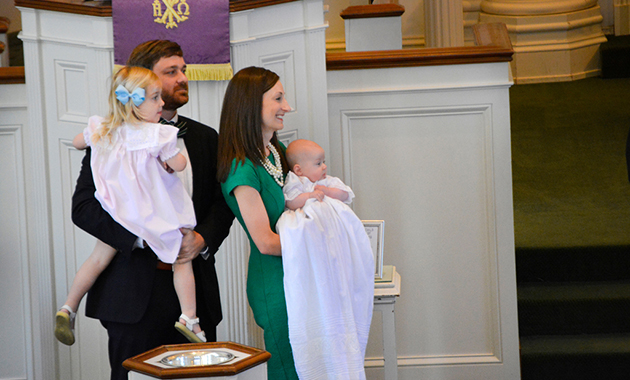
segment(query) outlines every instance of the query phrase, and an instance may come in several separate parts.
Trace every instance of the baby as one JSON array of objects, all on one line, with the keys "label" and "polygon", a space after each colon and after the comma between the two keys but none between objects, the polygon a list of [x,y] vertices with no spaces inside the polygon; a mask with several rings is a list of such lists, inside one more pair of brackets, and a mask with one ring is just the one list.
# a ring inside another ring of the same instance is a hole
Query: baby
[{"label": "baby", "polygon": [[303,207],[308,199],[313,198],[323,202],[324,196],[339,200],[349,205],[354,197],[352,190],[339,179],[331,176],[327,176],[327,167],[325,163],[325,151],[316,143],[310,140],[298,139],[289,144],[286,153],[286,157],[291,171],[286,178],[283,190],[286,202],[285,204],[288,209],[295,210]]},{"label": "baby", "polygon": [[330,378],[365,379],[364,358],[373,308],[374,280],[374,260],[369,240],[361,221],[348,206],[354,197],[353,191],[338,178],[327,175],[324,150],[316,143],[306,140],[297,140],[288,145],[286,155],[290,170],[283,189],[286,207],[276,226],[276,230],[281,238],[284,288],[289,326],[289,337],[299,378]]}]

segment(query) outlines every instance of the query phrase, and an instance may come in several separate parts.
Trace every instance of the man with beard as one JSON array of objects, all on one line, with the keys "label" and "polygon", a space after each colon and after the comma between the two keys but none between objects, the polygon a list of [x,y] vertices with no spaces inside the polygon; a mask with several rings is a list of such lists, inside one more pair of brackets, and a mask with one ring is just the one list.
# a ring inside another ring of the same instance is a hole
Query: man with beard
[{"label": "man with beard", "polygon": [[[86,308],[86,316],[99,319],[108,332],[109,342],[108,348],[112,380],[127,380],[127,371],[122,366],[122,361],[161,345],[189,342],[174,328],[175,321],[179,320],[180,306],[174,289],[171,265],[158,261],[156,256],[141,240],[114,221],[94,196],[95,189],[90,166],[90,153],[89,148],[84,159],[73,198],[72,211],[73,222],[82,229],[118,250],[114,259],[99,277],[88,293]],[[234,216],[227,206],[216,178],[217,141],[218,135],[214,129],[195,121],[177,114],[177,109],[188,102],[188,80],[185,74],[186,66],[180,46],[174,42],[162,40],[144,42],[135,48],[127,62],[128,66],[142,66],[155,72],[162,81],[162,98],[164,103],[161,122],[172,122],[179,130],[178,146],[189,162],[185,170],[172,175],[179,175],[192,198],[197,221],[195,230],[182,229],[183,238],[177,264],[193,260],[196,290],[197,314],[208,341],[216,341],[216,326],[222,318],[214,255],[229,232]]]}]

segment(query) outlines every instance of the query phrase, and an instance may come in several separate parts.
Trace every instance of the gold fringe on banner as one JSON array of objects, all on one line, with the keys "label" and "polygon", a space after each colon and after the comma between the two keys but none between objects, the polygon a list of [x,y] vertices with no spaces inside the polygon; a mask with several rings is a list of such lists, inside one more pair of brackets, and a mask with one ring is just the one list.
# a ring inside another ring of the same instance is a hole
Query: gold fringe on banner
[{"label": "gold fringe on banner", "polygon": [[219,81],[230,80],[233,76],[233,71],[230,63],[226,63],[224,64],[191,64],[187,65],[186,74],[190,82],[191,81]]},{"label": "gold fringe on banner", "polygon": [[[223,64],[187,64],[186,75],[189,81],[221,81],[230,80],[233,76],[233,71],[230,63]],[[114,73],[124,66],[121,65],[114,65]]]}]

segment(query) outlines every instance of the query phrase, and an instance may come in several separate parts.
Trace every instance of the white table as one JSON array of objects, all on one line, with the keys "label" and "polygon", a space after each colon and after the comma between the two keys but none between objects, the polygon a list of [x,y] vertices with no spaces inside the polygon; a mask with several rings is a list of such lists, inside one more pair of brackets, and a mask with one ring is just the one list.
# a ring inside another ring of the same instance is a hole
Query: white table
[{"label": "white table", "polygon": [[380,311],[382,315],[384,366],[384,378],[387,380],[397,380],[398,376],[396,343],[395,326],[395,305],[396,299],[400,294],[401,278],[395,267],[393,267],[392,282],[375,282],[374,303],[374,310]]}]

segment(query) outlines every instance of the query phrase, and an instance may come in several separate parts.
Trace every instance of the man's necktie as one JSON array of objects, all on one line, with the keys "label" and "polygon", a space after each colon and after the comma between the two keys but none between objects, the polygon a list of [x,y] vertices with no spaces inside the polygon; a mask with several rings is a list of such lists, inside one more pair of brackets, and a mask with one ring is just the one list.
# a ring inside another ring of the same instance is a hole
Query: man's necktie
[{"label": "man's necktie", "polygon": [[182,137],[186,134],[187,130],[186,121],[181,120],[176,124],[172,121],[168,121],[162,118],[160,118],[159,123],[162,124],[174,126],[179,129],[177,136],[178,137]]}]

